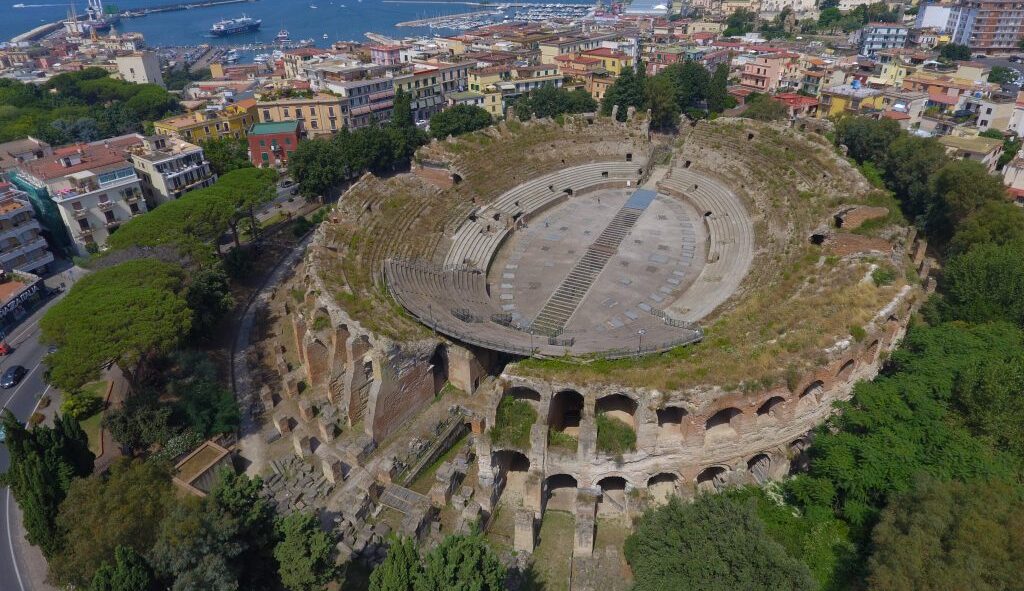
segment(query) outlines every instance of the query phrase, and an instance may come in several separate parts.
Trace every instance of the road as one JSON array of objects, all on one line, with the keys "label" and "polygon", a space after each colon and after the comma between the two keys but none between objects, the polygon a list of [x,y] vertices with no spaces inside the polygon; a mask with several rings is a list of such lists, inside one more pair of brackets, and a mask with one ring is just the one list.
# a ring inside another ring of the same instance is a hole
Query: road
[{"label": "road", "polygon": [[[0,359],[0,372],[13,365],[21,365],[30,371],[14,389],[0,390],[0,399],[3,403],[3,408],[11,410],[20,421],[27,422],[41,396],[51,391],[43,379],[44,367],[41,362],[47,353],[47,346],[39,342],[39,321],[49,307],[59,300],[63,293],[48,302],[13,330],[8,337],[8,343],[15,349],[12,353]],[[4,591],[43,591],[49,587],[40,586],[41,579],[40,566],[38,552],[33,556],[25,556],[18,538],[21,534],[20,515],[15,502],[8,489],[0,487],[0,588]],[[0,472],[6,471],[9,465],[9,455],[5,445],[0,444]],[[46,282],[54,286],[62,281],[58,278],[54,278]]]}]

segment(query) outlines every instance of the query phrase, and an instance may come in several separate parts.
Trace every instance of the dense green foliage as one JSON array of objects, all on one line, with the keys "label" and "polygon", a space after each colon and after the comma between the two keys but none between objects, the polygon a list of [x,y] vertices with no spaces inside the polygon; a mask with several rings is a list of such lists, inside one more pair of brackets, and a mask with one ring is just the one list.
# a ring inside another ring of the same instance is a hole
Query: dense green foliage
[{"label": "dense green foliage", "polygon": [[769,96],[762,94],[757,94],[747,99],[746,104],[746,108],[742,113],[741,117],[764,121],[775,121],[784,119],[788,117],[788,111],[785,105]]},{"label": "dense green foliage", "polygon": [[451,535],[443,539],[440,544],[421,559],[415,541],[409,538],[392,538],[386,560],[371,574],[369,591],[434,591],[442,589],[457,591],[503,591],[506,571],[495,553],[479,533],[469,535]]},{"label": "dense green foliage", "polygon": [[432,137],[442,139],[452,136],[456,136],[488,127],[493,122],[490,113],[484,109],[477,106],[460,104],[434,114],[430,119],[430,133]]},{"label": "dense green foliage", "polygon": [[810,572],[800,560],[790,555],[784,546],[771,538],[759,516],[753,500],[726,495],[701,495],[693,504],[685,504],[673,496],[667,505],[645,513],[625,543],[625,554],[635,575],[634,591],[686,590],[729,591],[737,589],[775,591],[780,589],[793,590],[810,590],[816,588]]},{"label": "dense green foliage", "polygon": [[118,546],[115,550],[114,564],[105,563],[97,570],[87,591],[150,591],[155,588],[155,583],[151,569],[145,559],[130,547]]},{"label": "dense green foliage", "polygon": [[550,84],[546,84],[526,94],[515,101],[514,108],[517,116],[521,119],[528,119],[534,116],[539,118],[554,117],[564,114],[569,114],[595,112],[598,108],[598,104],[589,93],[582,89],[570,91],[564,88],[557,88]]},{"label": "dense green foliage", "polygon": [[490,432],[491,439],[495,444],[509,445],[523,449],[528,448],[531,429],[538,417],[536,411],[528,402],[515,399],[509,396],[504,396],[500,401],[497,409],[495,422]]},{"label": "dense green foliage", "polygon": [[636,433],[630,426],[617,419],[609,417],[604,413],[599,413],[596,417],[597,437],[596,441],[597,449],[602,452],[618,456],[636,450]]},{"label": "dense green foliage", "polygon": [[705,117],[710,113],[718,113],[728,107],[731,100],[726,90],[728,78],[728,64],[718,65],[713,75],[697,61],[676,62],[649,78],[645,75],[642,62],[636,69],[626,67],[608,89],[601,104],[601,114],[611,115],[613,105],[618,105],[617,119],[624,122],[629,106],[635,107],[639,113],[650,108],[652,123],[656,127],[664,130],[673,129],[678,122],[679,113],[684,113],[693,118]]},{"label": "dense green foliage", "polygon": [[302,140],[289,158],[288,167],[289,175],[298,182],[300,193],[308,198],[328,195],[333,190],[345,182],[357,178],[367,171],[379,174],[387,173],[408,166],[415,149],[427,142],[426,133],[415,127],[409,107],[409,97],[398,93],[392,120],[385,125],[374,125],[350,131],[346,128],[327,139]]},{"label": "dense green foliage", "polygon": [[75,390],[98,377],[101,366],[113,360],[130,376],[134,376],[152,356],[170,353],[192,327],[192,313],[181,293],[183,277],[179,266],[148,259],[138,259],[97,271],[79,280],[64,298],[47,311],[40,324],[43,340],[58,345],[60,349],[46,358],[51,370],[51,382],[64,390]]},{"label": "dense green foliage", "polygon": [[981,591],[993,591],[1019,588],[1024,563],[1024,500],[1021,489],[998,482],[981,481],[969,483],[921,480],[910,492],[887,507],[873,535],[875,550],[869,563],[869,584],[871,588],[895,591],[935,591],[949,589],[969,589]]},{"label": "dense green foliage", "polygon": [[415,542],[412,538],[396,538],[391,540],[385,560],[371,573],[369,591],[415,591],[415,581],[422,576],[423,569]]},{"label": "dense green foliage", "polygon": [[939,56],[944,59],[961,61],[964,60],[969,60],[971,56],[970,48],[965,45],[953,43],[949,43],[939,47]]},{"label": "dense green foliage", "polygon": [[89,450],[87,437],[75,419],[58,417],[53,428],[39,426],[28,431],[9,410],[4,410],[0,418],[0,424],[5,432],[5,442],[10,458],[10,469],[0,477],[0,484],[8,487],[21,508],[27,538],[31,543],[40,547],[47,556],[52,557],[61,549],[64,540],[61,529],[57,523],[58,508],[72,487],[73,480],[92,473],[94,456]]},{"label": "dense green foliage", "polygon": [[9,79],[0,79],[0,143],[31,135],[55,145],[77,142],[89,142],[124,134],[143,131],[144,123],[154,121],[180,110],[177,100],[160,86],[149,84],[135,84],[111,78],[106,70],[99,68],[88,68],[82,71],[63,73],[40,85],[24,83]]},{"label": "dense green foliage", "polygon": [[273,552],[278,563],[281,580],[285,587],[292,591],[322,591],[327,584],[341,577],[341,570],[334,563],[332,556],[334,543],[329,535],[321,529],[316,515],[312,513],[294,513],[278,521],[277,527],[280,540]]},{"label": "dense green foliage", "polygon": [[209,139],[202,143],[202,147],[213,171],[218,175],[223,175],[234,170],[252,167],[248,154],[248,145],[247,140],[243,138],[224,137]]}]

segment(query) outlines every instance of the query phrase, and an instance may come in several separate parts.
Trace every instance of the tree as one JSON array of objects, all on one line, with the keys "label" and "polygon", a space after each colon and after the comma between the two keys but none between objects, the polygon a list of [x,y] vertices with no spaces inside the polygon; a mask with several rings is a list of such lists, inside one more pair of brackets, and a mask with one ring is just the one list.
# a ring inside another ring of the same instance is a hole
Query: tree
[{"label": "tree", "polygon": [[273,553],[277,540],[275,534],[275,509],[262,494],[263,482],[259,477],[251,478],[243,474],[237,474],[231,470],[224,470],[219,475],[219,482],[210,493],[214,510],[225,512],[235,518],[238,525],[238,539],[244,543],[244,547],[237,557],[237,567],[240,572],[240,587],[245,590],[278,589],[280,582]]},{"label": "tree", "polygon": [[43,340],[59,345],[59,350],[47,357],[53,384],[65,390],[75,390],[98,377],[100,368],[108,362],[116,362],[131,379],[137,379],[139,371],[152,356],[167,353],[174,349],[192,327],[192,313],[181,294],[182,274],[180,267],[150,259],[138,259],[97,271],[78,281],[65,297],[48,310],[40,322]]},{"label": "tree", "polygon": [[432,591],[443,589],[454,591],[500,591],[504,589],[505,570],[497,556],[479,533],[466,536],[448,536],[433,550],[425,556],[423,573],[416,579],[415,591]]},{"label": "tree", "polygon": [[742,112],[741,117],[764,121],[776,121],[788,118],[788,110],[785,105],[767,95],[759,94],[749,99],[748,97],[746,109]]},{"label": "tree", "polygon": [[283,585],[291,591],[319,591],[325,588],[327,584],[340,578],[343,570],[335,565],[332,555],[333,542],[330,536],[320,528],[319,522],[315,514],[296,512],[278,521],[277,529],[280,539],[273,552],[279,566],[279,572]]},{"label": "tree", "polygon": [[113,438],[120,443],[129,455],[149,449],[155,445],[163,445],[175,434],[170,425],[171,408],[160,406],[154,396],[137,393],[127,399],[124,407],[110,410],[104,414],[102,422]]},{"label": "tree", "polygon": [[288,167],[289,175],[298,182],[299,193],[308,198],[326,194],[344,180],[345,171],[339,166],[339,155],[332,140],[319,138],[301,141],[294,152],[289,156]]},{"label": "tree", "polygon": [[490,113],[480,107],[460,104],[435,114],[430,118],[430,132],[433,137],[443,139],[449,136],[456,136],[488,127],[493,121]]},{"label": "tree", "polygon": [[916,482],[914,489],[887,508],[872,535],[874,550],[868,562],[870,588],[894,591],[935,591],[947,589],[970,589],[985,591],[1016,588],[1020,586],[1020,574],[1024,568],[1024,553],[1019,552],[1024,540],[1024,501],[1019,490],[1000,482],[986,481],[967,483],[923,479]]},{"label": "tree", "polygon": [[676,98],[674,86],[670,78],[654,76],[646,85],[647,101],[651,111],[651,125],[659,129],[665,130],[674,128],[678,123],[680,111]]},{"label": "tree", "polygon": [[175,390],[180,392],[181,398],[178,407],[188,425],[195,431],[206,437],[231,432],[238,428],[240,417],[238,404],[232,392],[213,380],[197,379],[187,383],[175,385]]},{"label": "tree", "polygon": [[723,36],[730,37],[742,36],[753,30],[757,14],[745,8],[740,8],[727,17],[726,22],[726,28],[723,32]]},{"label": "tree", "polygon": [[214,173],[220,175],[242,168],[253,167],[248,156],[248,145],[246,140],[242,138],[223,137],[210,139],[202,143],[202,147]]},{"label": "tree", "polygon": [[192,326],[194,335],[203,338],[209,338],[234,306],[234,300],[231,294],[228,276],[219,265],[200,269],[191,276],[185,294],[186,301],[193,314]]},{"label": "tree", "polygon": [[215,510],[202,499],[190,497],[174,505],[160,525],[158,533],[150,554],[152,563],[160,576],[173,583],[170,588],[174,591],[190,591],[194,589],[213,591],[236,591],[240,589],[238,568],[232,564],[242,553],[244,545],[239,536],[240,523],[227,512]]},{"label": "tree", "polygon": [[945,59],[959,61],[971,59],[971,55],[970,48],[965,45],[953,43],[949,43],[939,47],[939,56]]},{"label": "tree", "polygon": [[391,540],[385,560],[371,573],[369,591],[415,591],[415,581],[422,576],[423,570],[417,550],[415,542],[412,538],[400,537]]},{"label": "tree", "polygon": [[722,63],[717,66],[712,77],[707,90],[706,97],[708,110],[712,113],[721,113],[729,106],[730,96],[727,91],[729,71],[729,67],[728,63]]},{"label": "tree", "polygon": [[156,588],[151,569],[143,557],[130,547],[117,546],[115,550],[115,559],[113,565],[105,563],[97,570],[87,591],[150,591]]},{"label": "tree", "polygon": [[840,119],[836,126],[836,143],[847,147],[849,156],[859,163],[866,161],[882,162],[889,149],[890,145],[903,133],[895,121],[888,119],[881,119],[877,120],[851,116]]},{"label": "tree", "polygon": [[614,106],[618,105],[617,117],[618,121],[625,121],[628,109],[631,106],[639,110],[645,108],[646,100],[644,89],[644,78],[637,75],[631,66],[623,69],[612,85],[608,88],[601,106],[601,112],[605,115],[610,115]]},{"label": "tree", "polygon": [[5,433],[5,442],[10,458],[9,470],[0,476],[0,484],[9,487],[23,512],[23,522],[29,542],[40,547],[48,557],[53,557],[61,549],[64,539],[57,521],[59,507],[71,487],[73,479],[85,476],[92,472],[94,456],[88,448],[88,439],[76,420],[58,416],[52,428],[38,426],[28,431],[9,410],[4,410],[0,421]]},{"label": "tree", "polygon": [[909,216],[916,217],[927,212],[934,200],[930,179],[939,169],[949,161],[943,146],[933,138],[921,138],[901,133],[888,147],[880,163],[886,184],[900,202],[903,211]]},{"label": "tree", "polygon": [[1024,211],[1012,203],[1005,201],[988,201],[960,223],[947,249],[947,254],[954,255],[966,252],[976,244],[990,243],[999,245],[1017,242],[1024,243]]},{"label": "tree", "polygon": [[1000,201],[1005,199],[1005,189],[1000,178],[992,174],[979,162],[967,160],[959,160],[950,162],[941,168],[932,178],[932,190],[935,196],[935,202],[928,212],[926,227],[933,239],[948,240],[952,235],[957,225],[989,201]]},{"label": "tree", "polygon": [[943,305],[943,318],[949,320],[960,320],[976,323],[1005,320],[1024,327],[1024,242],[1004,245],[985,243],[976,245],[966,252],[953,257],[947,263],[942,279]]},{"label": "tree", "polygon": [[87,586],[103,564],[116,564],[116,551],[119,546],[130,548],[136,553],[144,555],[150,550],[157,536],[160,524],[174,502],[170,476],[166,468],[158,463],[135,460],[120,460],[112,466],[108,477],[96,475],[74,481],[60,507],[57,523],[66,540],[63,550],[50,558],[51,577],[61,585]]},{"label": "tree", "polygon": [[528,119],[533,116],[541,118],[549,117],[553,118],[562,114],[595,112],[598,108],[598,104],[590,94],[581,88],[570,91],[563,88],[557,88],[551,84],[545,84],[521,97],[515,102],[514,106],[517,116],[522,119]]},{"label": "tree", "polygon": [[1000,85],[1014,82],[1017,76],[1016,71],[1011,68],[996,65],[992,67],[987,80],[989,83],[1000,84]]},{"label": "tree", "polygon": [[1014,457],[1020,457],[1024,451],[1024,396],[1020,396],[1024,388],[1024,351],[1009,351],[1002,355],[982,360],[976,364],[965,368],[958,378],[953,391],[953,405],[959,412],[966,427],[976,436],[987,442],[996,449],[1007,452]]},{"label": "tree", "polygon": [[782,589],[799,590],[816,588],[807,566],[788,554],[783,546],[769,537],[752,502],[725,495],[701,495],[693,504],[684,504],[676,497],[672,497],[667,505],[645,513],[633,533],[626,541],[624,551],[635,575],[634,591],[643,591],[667,589],[685,590],[771,590]]}]

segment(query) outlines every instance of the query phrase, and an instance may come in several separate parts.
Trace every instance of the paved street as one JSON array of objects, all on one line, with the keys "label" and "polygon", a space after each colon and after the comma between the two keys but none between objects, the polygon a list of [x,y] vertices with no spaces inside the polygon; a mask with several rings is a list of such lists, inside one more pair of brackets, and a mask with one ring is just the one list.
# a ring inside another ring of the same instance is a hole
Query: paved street
[{"label": "paved street", "polygon": [[[0,390],[0,399],[5,409],[10,409],[20,421],[26,422],[35,408],[37,400],[46,393],[54,394],[43,380],[44,367],[42,361],[47,352],[47,346],[39,342],[39,319],[64,294],[60,294],[23,321],[8,337],[8,343],[15,348],[10,355],[0,358],[0,372],[13,365],[21,365],[30,371],[14,389]],[[45,591],[52,588],[40,585],[45,572],[45,564],[40,564],[41,556],[37,550],[29,547],[18,538],[24,533],[20,525],[20,515],[15,502],[6,488],[0,488],[0,590],[5,591]],[[10,462],[6,445],[0,444],[0,472],[7,470]],[[47,281],[47,285],[56,286],[62,280],[55,277]],[[65,280],[69,289],[72,282]]]}]

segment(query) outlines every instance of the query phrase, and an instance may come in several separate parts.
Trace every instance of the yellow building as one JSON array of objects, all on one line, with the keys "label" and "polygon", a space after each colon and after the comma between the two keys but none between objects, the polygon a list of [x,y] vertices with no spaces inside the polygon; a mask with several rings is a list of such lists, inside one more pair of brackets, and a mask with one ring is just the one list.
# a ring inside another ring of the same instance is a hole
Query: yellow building
[{"label": "yellow building", "polygon": [[542,64],[556,65],[555,57],[561,55],[576,54],[599,48],[603,40],[612,39],[614,35],[607,34],[592,36],[569,35],[538,43],[539,57]]},{"label": "yellow building", "polygon": [[633,66],[633,62],[632,57],[624,53],[608,48],[600,48],[583,52],[581,56],[600,58],[602,67],[608,72],[617,77],[625,69]]},{"label": "yellow building", "polygon": [[511,67],[499,65],[489,67],[470,70],[468,74],[468,84],[469,90],[479,92],[485,92],[487,88],[501,81],[510,77]]},{"label": "yellow building", "polygon": [[259,95],[257,101],[257,112],[261,123],[292,121],[302,121],[302,129],[311,137],[337,132],[346,126],[348,111],[348,102],[345,98],[325,93],[315,94],[310,91],[286,91]]},{"label": "yellow building", "polygon": [[201,143],[207,140],[229,137],[238,138],[245,137],[247,129],[257,121],[256,100],[247,99],[221,108],[207,108],[168,118],[154,123],[155,133],[169,135],[193,143]]},{"label": "yellow building", "polygon": [[839,85],[822,89],[817,116],[821,118],[841,116],[847,114],[859,114],[870,111],[883,109],[883,96],[881,91],[852,84]]}]

